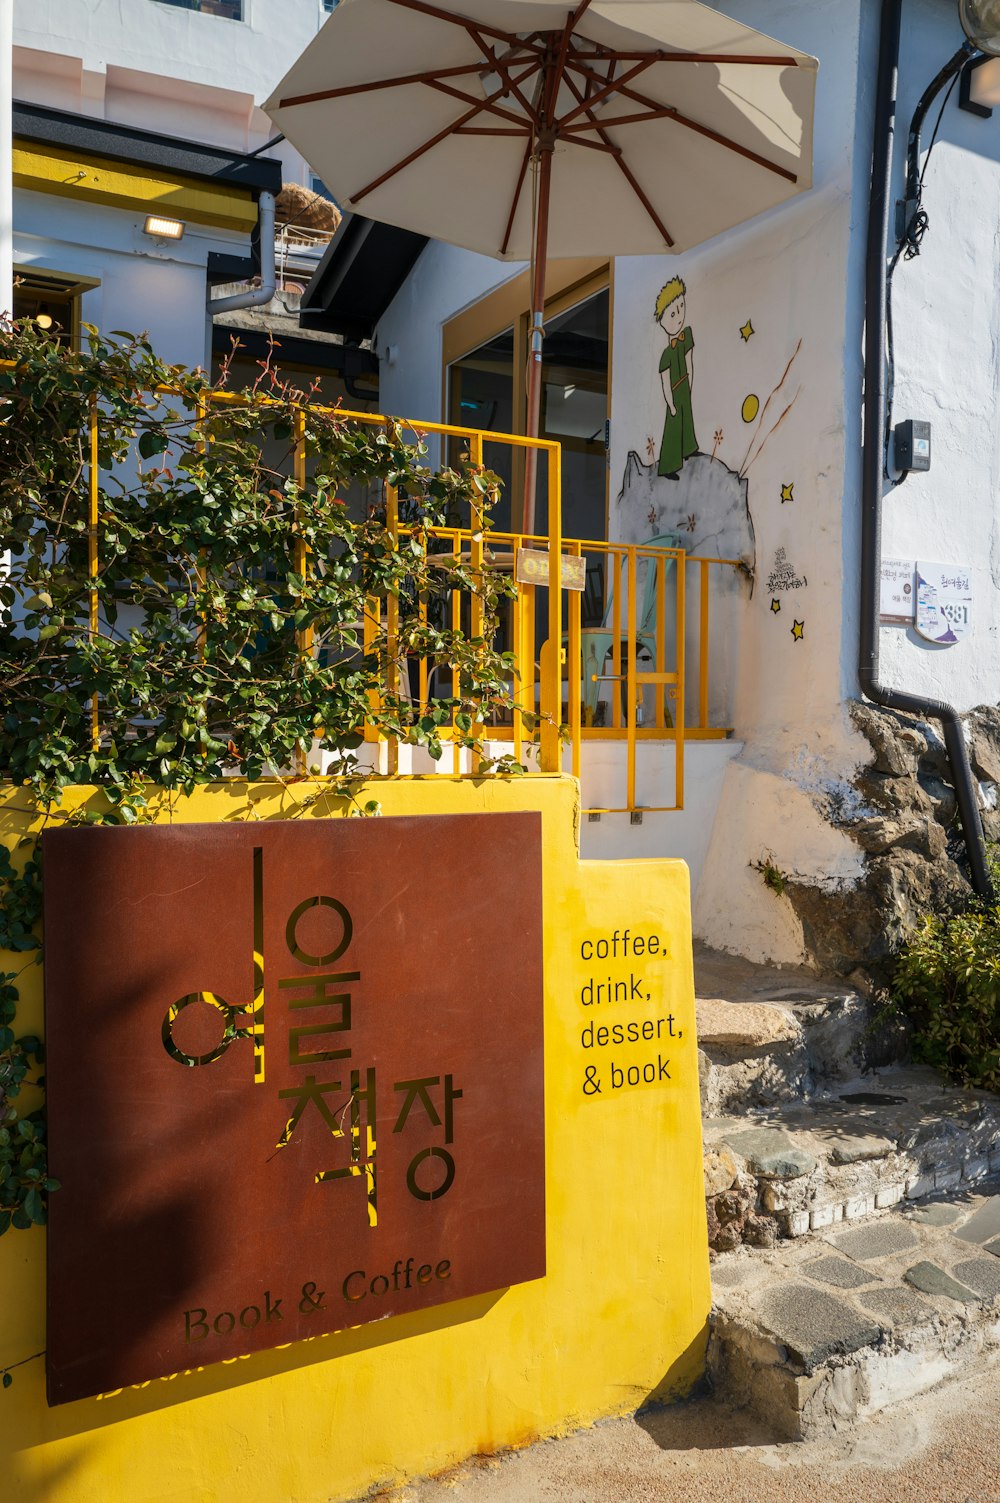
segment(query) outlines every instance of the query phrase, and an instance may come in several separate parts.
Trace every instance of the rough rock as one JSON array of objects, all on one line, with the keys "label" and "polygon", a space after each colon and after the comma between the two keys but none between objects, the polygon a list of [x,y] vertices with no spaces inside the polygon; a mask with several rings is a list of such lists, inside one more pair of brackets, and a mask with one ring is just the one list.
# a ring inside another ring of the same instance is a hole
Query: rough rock
[{"label": "rough rock", "polygon": [[738,1166],[731,1153],[725,1147],[707,1151],[704,1157],[705,1196],[714,1196],[729,1190],[736,1181],[738,1174]]},{"label": "rough rock", "polygon": [[830,1154],[831,1162],[838,1165],[847,1165],[868,1160],[884,1158],[896,1148],[895,1142],[885,1137],[874,1135],[847,1135],[834,1146]]},{"label": "rough rock", "polygon": [[796,1146],[788,1134],[779,1129],[759,1128],[731,1134],[725,1139],[728,1146],[745,1159],[752,1172],[767,1178],[797,1178],[810,1173],[817,1167],[816,1158]]},{"label": "rough rock", "polygon": [[984,706],[971,711],[968,717],[971,761],[975,770],[981,778],[994,784],[1000,782],[1000,721],[995,712],[988,711]]},{"label": "rough rock", "polygon": [[879,1330],[876,1323],[866,1321],[850,1305],[838,1298],[808,1286],[788,1284],[767,1292],[758,1303],[758,1311],[765,1325],[788,1350],[789,1354],[809,1374],[832,1355],[847,1355],[878,1340]]},{"label": "rough rock", "polygon": [[[971,896],[966,853],[958,823],[951,769],[938,725],[856,700],[850,707],[853,721],[870,747],[870,757],[853,778],[853,798],[815,797],[827,820],[856,840],[865,857],[863,879],[852,887],[788,880],[781,901],[789,902],[801,924],[809,965],[826,974],[849,975],[861,964],[878,985],[888,979],[892,960],[921,917],[929,913],[952,913],[966,906]],[[970,711],[965,720],[971,762],[979,785],[986,838],[1000,841],[1000,707],[985,705]]]},{"label": "rough rock", "polygon": [[946,1272],[928,1261],[922,1261],[909,1269],[904,1276],[906,1281],[919,1291],[934,1296],[947,1297],[962,1303],[974,1303],[977,1297],[972,1291],[957,1282]]},{"label": "rough rock", "polygon": [[801,1036],[801,1027],[792,1015],[777,1007],[761,1003],[733,1003],[718,999],[698,998],[696,1002],[697,1032],[701,1044],[740,1046],[747,1048],[759,1048],[782,1042],[796,1042]]},{"label": "rough rock", "polygon": [[874,767],[877,772],[898,776],[907,776],[916,773],[919,757],[927,751],[928,744],[925,736],[912,726],[893,726],[884,714],[865,702],[859,702],[851,708],[854,721],[870,741],[875,753]]}]

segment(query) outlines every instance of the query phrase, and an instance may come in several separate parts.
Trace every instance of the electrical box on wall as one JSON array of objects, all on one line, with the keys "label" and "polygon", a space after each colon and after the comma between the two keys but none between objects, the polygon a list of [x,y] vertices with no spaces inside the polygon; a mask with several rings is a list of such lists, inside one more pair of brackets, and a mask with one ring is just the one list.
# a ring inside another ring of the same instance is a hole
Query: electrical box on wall
[{"label": "electrical box on wall", "polygon": [[931,463],[931,424],[925,421],[907,420],[894,425],[894,455],[895,467],[900,470],[915,471],[928,471]]}]

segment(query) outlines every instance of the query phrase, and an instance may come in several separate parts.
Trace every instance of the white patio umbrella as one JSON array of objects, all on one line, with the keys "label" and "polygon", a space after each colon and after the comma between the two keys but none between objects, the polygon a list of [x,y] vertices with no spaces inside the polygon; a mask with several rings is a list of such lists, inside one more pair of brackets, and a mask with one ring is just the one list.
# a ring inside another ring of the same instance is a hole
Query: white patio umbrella
[{"label": "white patio umbrella", "polygon": [[[312,165],[343,207],[490,256],[532,263],[532,326],[527,388],[527,434],[536,436],[539,422],[545,273],[548,258],[681,252],[811,187],[812,113],[817,61],[692,0],[579,0],[574,9],[548,0],[343,0],[263,107]],[[533,528],[533,465],[526,479],[525,529]]]}]

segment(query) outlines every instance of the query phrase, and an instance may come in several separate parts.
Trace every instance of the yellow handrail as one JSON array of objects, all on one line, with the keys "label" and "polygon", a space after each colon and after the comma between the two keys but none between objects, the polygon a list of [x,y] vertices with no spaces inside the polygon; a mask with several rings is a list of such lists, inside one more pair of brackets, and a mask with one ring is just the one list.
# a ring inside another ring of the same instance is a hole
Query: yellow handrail
[{"label": "yellow handrail", "polygon": [[[462,441],[475,468],[483,469],[485,444],[536,450],[546,457],[549,505],[548,535],[484,530],[482,511],[472,502],[468,528],[421,528],[425,543],[442,540],[452,556],[464,559],[475,582],[492,566],[516,571],[518,549],[544,549],[548,556],[548,580],[543,584],[517,583],[511,609],[509,643],[514,661],[510,725],[473,724],[477,740],[509,741],[516,760],[525,760],[526,717],[539,716],[538,769],[549,774],[563,767],[562,737],[569,741],[569,768],[580,778],[583,741],[607,738],[626,742],[624,801],[592,812],[678,809],[684,804],[684,750],[687,739],[724,736],[727,729],[709,725],[709,637],[712,570],[740,568],[737,559],[688,556],[683,549],[563,537],[561,447],[559,442],[450,424],[398,418],[321,403],[289,403],[273,398],[206,390],[194,394],[167,383],[149,392],[154,397],[174,396],[193,406],[193,423],[200,423],[216,409],[245,405],[294,407],[293,472],[300,498],[307,496],[307,418],[311,411],[345,423],[376,427],[389,425],[419,440],[432,435]],[[100,522],[99,405],[91,401],[88,416],[88,492],[89,632],[99,634]],[[370,648],[385,622],[387,679],[382,692],[410,694],[407,664],[399,659],[399,602],[392,596],[369,599],[362,626],[364,647]],[[637,784],[637,747],[652,738],[673,741],[676,755],[674,803],[643,804]],[[611,606],[602,629],[583,625],[581,591],[562,589],[564,558],[584,559],[601,558]],[[686,725],[686,573],[689,565],[698,565],[697,669],[697,721]],[[639,564],[656,568],[653,625],[644,624],[639,615]],[[397,489],[385,485],[386,525],[395,540],[413,530],[400,522]],[[433,687],[433,661],[419,657],[416,692],[421,712],[426,712]],[[482,636],[484,619],[482,596],[473,589],[468,620],[472,637]],[[548,589],[545,636],[539,645],[536,635],[536,589]],[[308,550],[296,519],[295,568],[304,575],[309,566]],[[453,739],[453,771],[461,771],[460,734],[456,725],[442,727],[443,739]],[[387,738],[387,771],[399,773],[399,738]],[[610,710],[610,725],[597,724],[602,680],[614,686],[603,701]],[[457,631],[462,621],[461,592],[451,590],[450,623]],[[315,651],[312,632],[296,632],[297,650],[304,656]],[[93,745],[99,740],[99,704],[90,705]],[[641,722],[647,688],[652,689],[652,723]],[[669,603],[666,560],[674,560],[673,609]],[[427,622],[427,600],[417,603],[420,621]],[[601,646],[609,668],[593,658]],[[668,643],[673,639],[673,664],[668,663]],[[564,724],[562,681],[567,682]],[[0,361],[0,368],[15,368],[15,362]],[[379,739],[370,727],[365,739]]]}]

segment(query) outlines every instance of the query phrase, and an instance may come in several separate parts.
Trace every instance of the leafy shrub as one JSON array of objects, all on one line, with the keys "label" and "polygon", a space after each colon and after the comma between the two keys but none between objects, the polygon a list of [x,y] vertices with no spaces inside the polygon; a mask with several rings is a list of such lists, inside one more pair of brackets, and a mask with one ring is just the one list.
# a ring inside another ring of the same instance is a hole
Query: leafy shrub
[{"label": "leafy shrub", "polygon": [[913,1047],[915,1056],[961,1083],[1000,1091],[1000,906],[978,904],[964,914],[924,917],[898,959],[893,982],[893,1000],[913,1022]]}]

